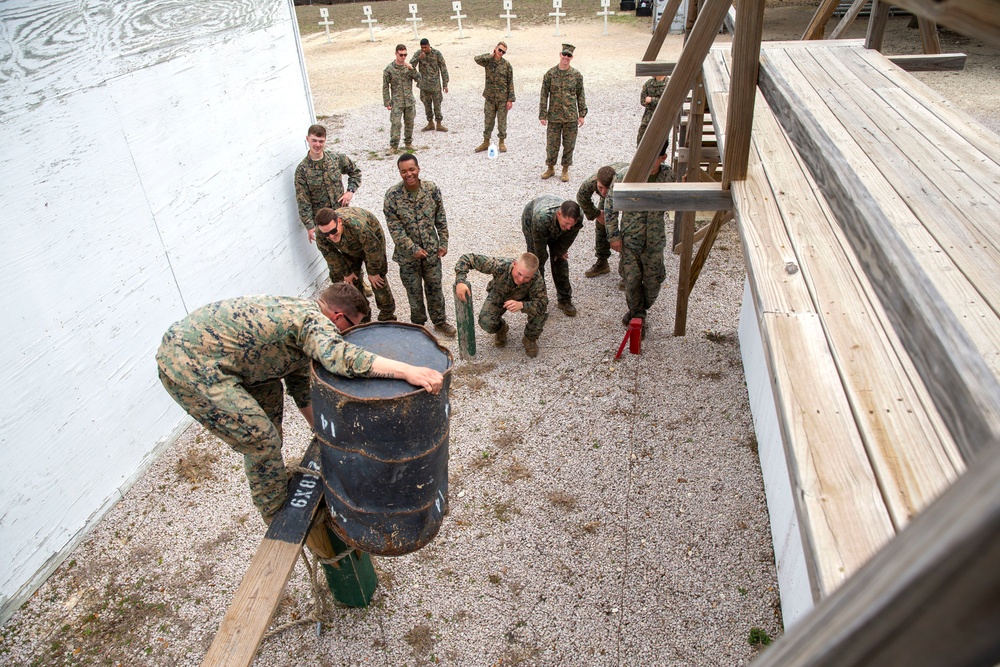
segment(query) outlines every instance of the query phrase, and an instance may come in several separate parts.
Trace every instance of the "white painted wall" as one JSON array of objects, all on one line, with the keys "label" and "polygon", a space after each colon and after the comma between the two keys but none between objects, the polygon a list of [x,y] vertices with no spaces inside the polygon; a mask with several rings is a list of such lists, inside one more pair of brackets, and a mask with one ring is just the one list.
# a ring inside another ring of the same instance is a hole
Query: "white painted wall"
[{"label": "white painted wall", "polygon": [[194,308],[220,298],[253,293],[303,294],[326,268],[319,254],[307,241],[296,215],[291,174],[305,153],[303,138],[312,113],[290,0],[92,0],[85,3],[62,0],[6,0],[0,6],[0,204],[3,347],[0,351],[0,621],[5,620],[136,478],[187,419],[158,384],[153,356],[165,328]]}]

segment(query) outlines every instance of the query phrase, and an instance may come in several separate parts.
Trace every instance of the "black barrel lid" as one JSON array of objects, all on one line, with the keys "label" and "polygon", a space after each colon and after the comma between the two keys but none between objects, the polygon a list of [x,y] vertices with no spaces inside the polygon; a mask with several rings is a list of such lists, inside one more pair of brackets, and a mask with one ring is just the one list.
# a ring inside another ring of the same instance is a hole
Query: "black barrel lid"
[{"label": "black barrel lid", "polygon": [[[442,373],[446,372],[451,365],[451,358],[423,327],[392,322],[375,322],[353,328],[342,335],[345,340],[377,355],[416,366],[429,367]],[[348,378],[331,373],[320,364],[313,362],[313,368],[318,378],[335,390],[347,395],[359,398],[395,398],[421,389],[403,380],[378,378]]]}]

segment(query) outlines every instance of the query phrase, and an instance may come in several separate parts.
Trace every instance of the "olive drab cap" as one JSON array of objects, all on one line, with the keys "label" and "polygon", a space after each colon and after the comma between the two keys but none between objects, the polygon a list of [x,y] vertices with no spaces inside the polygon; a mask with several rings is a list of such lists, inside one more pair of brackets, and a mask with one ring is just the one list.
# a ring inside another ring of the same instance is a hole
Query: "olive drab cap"
[{"label": "olive drab cap", "polygon": [[575,46],[568,44],[562,44],[561,53],[567,53],[572,55],[574,54]]}]

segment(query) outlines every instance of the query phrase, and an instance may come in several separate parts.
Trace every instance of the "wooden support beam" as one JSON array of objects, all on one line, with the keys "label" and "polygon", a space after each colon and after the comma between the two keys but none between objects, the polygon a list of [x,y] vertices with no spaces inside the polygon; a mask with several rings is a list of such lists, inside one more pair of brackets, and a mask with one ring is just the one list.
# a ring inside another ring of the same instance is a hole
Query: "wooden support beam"
[{"label": "wooden support beam", "polygon": [[945,53],[940,54],[925,54],[905,55],[885,56],[888,60],[902,69],[909,72],[928,71],[960,71],[964,69],[967,57],[964,53]]},{"label": "wooden support beam", "polygon": [[728,120],[727,136],[723,161],[722,187],[727,190],[733,180],[742,180],[746,178],[757,85],[760,50],[765,4],[764,0],[740,0],[737,8],[738,16],[732,49],[733,65],[727,116]]},{"label": "wooden support beam", "polygon": [[869,0],[853,0],[851,6],[831,33],[828,39],[838,39],[854,22],[860,12]]},{"label": "wooden support beam", "polygon": [[673,73],[676,63],[670,62],[663,62],[656,61],[652,62],[639,62],[635,64],[635,73],[636,77],[669,76]]},{"label": "wooden support beam", "polygon": [[939,25],[943,25],[956,32],[983,40],[996,46],[1000,46],[1000,0],[893,0],[892,4],[910,11],[915,15],[929,20]]},{"label": "wooden support beam", "polygon": [[615,210],[626,211],[705,211],[730,210],[733,206],[731,192],[722,189],[720,183],[621,183],[614,184],[614,202]]},{"label": "wooden support beam", "polygon": [[202,667],[249,667],[272,619],[285,586],[308,533],[315,512],[323,496],[323,487],[319,474],[320,445],[315,437],[307,449],[301,466],[316,471],[315,476],[298,473],[293,474],[287,502],[273,519],[257,552],[253,558],[216,635],[202,663]]},{"label": "wooden support beam", "polygon": [[821,0],[820,4],[813,16],[802,37],[803,40],[814,40],[823,39],[824,29],[839,4],[839,0]]},{"label": "wooden support beam", "polygon": [[924,17],[918,17],[918,24],[920,31],[923,53],[928,54],[941,54],[941,46],[936,23]]},{"label": "wooden support beam", "polygon": [[918,665],[922,667],[989,666],[1000,664],[1000,519],[1000,443],[995,440],[983,443],[986,450],[975,464],[870,561],[752,662],[754,667],[858,667],[876,665]]},{"label": "wooden support beam", "polygon": [[[701,152],[701,157],[703,162],[708,161],[718,161],[720,157],[719,149],[717,147],[707,146],[703,146]],[[678,160],[682,162],[689,162],[689,149],[685,147],[677,149],[675,153]]]},{"label": "wooden support beam", "polygon": [[669,1],[662,14],[650,40],[642,59],[644,61],[654,61],[658,56],[674,18],[680,6],[681,0],[669,0]]},{"label": "wooden support beam", "polygon": [[737,22],[737,12],[736,8],[731,6],[729,10],[728,10],[724,19],[724,25],[730,34],[735,34]]},{"label": "wooden support beam", "polygon": [[873,4],[868,25],[865,42],[865,48],[881,51],[890,8],[889,3],[884,0],[872,0]]},{"label": "wooden support beam", "polygon": [[675,311],[674,336],[684,336],[686,332],[686,321],[691,283],[690,277],[695,217],[695,211],[686,211],[681,216],[680,239],[681,250],[679,260],[679,270]]},{"label": "wooden support beam", "polygon": [[697,241],[699,236],[704,237],[704,240],[699,247],[698,251],[692,262],[690,276],[690,285],[689,289],[693,290],[695,284],[712,248],[720,230],[725,223],[734,217],[732,211],[717,211],[714,216],[712,221],[695,234],[695,241]]},{"label": "wooden support beam", "polygon": [[969,462],[988,444],[1000,440],[1000,385],[962,326],[925,273],[864,182],[856,177],[856,173],[838,145],[830,137],[804,101],[772,63],[765,49],[761,57],[760,88],[772,110],[796,146],[820,187],[904,345],[964,459]]},{"label": "wooden support beam", "polygon": [[[645,181],[672,128],[672,120],[677,117],[682,104],[700,71],[705,58],[721,26],[723,18],[732,0],[707,0],[701,9],[692,31],[683,49],[673,74],[670,78],[627,172],[624,182],[635,183]],[[715,210],[722,207],[712,207],[704,210]]]}]

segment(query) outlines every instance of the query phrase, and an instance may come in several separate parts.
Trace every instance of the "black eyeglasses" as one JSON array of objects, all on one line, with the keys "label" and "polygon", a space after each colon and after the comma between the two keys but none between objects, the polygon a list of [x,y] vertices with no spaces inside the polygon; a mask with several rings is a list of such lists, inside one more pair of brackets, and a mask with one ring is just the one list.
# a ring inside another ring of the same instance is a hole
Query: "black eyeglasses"
[{"label": "black eyeglasses", "polygon": [[573,58],[573,54],[567,52],[563,52],[562,51],[561,56],[569,58]]},{"label": "black eyeglasses", "polygon": [[317,226],[316,228],[319,233],[327,237],[333,237],[338,231],[340,226],[338,222],[335,220],[331,222],[334,226],[328,231],[324,231]]},{"label": "black eyeglasses", "polygon": [[502,49],[499,49],[498,47],[497,51],[501,54],[499,55],[505,55],[507,51]]}]

